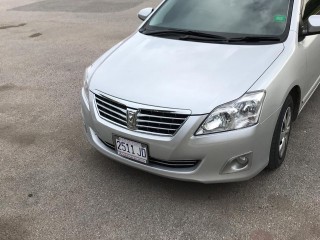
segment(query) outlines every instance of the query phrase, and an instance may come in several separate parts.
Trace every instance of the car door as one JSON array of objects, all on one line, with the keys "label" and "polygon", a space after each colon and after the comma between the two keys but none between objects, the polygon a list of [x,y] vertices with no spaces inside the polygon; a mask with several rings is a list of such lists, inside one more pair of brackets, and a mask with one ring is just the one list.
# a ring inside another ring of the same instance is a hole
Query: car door
[{"label": "car door", "polygon": [[[319,83],[320,79],[320,34],[316,35],[306,36],[302,41],[303,46],[306,51],[307,61],[307,75],[305,80],[307,93],[302,101],[305,102],[310,98],[312,94],[315,90]],[[305,5],[302,16],[302,25],[306,26],[308,19],[311,15],[320,15],[320,0],[305,0]]]}]

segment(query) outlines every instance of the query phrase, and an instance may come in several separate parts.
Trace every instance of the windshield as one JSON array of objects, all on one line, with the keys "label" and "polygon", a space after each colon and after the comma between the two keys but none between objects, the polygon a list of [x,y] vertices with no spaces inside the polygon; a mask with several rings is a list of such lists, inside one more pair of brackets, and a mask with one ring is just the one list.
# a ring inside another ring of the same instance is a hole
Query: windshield
[{"label": "windshield", "polygon": [[218,33],[226,35],[249,36],[255,35],[264,36],[280,36],[285,32],[288,16],[290,0],[167,0],[151,18],[145,26],[148,29],[175,29],[197,31],[214,33]]}]

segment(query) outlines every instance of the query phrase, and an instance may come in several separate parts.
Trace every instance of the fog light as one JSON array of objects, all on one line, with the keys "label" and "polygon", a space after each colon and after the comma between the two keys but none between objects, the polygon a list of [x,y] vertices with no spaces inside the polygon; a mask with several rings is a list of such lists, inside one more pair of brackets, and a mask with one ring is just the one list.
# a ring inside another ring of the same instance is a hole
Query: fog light
[{"label": "fog light", "polygon": [[251,164],[252,156],[252,152],[249,153],[245,154],[244,154],[240,156],[230,159],[222,169],[221,174],[227,174],[234,173],[247,170],[250,168]]},{"label": "fog light", "polygon": [[246,156],[240,156],[242,157],[238,157],[237,160],[237,161],[239,164],[244,166],[248,164],[249,160],[250,159]]}]

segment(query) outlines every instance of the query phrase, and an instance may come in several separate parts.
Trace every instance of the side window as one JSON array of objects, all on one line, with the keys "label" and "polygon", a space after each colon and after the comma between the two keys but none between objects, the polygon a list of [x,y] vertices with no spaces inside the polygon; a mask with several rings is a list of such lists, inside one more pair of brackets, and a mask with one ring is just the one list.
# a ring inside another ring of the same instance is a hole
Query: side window
[{"label": "side window", "polygon": [[312,15],[320,15],[320,0],[309,0],[307,4],[306,5],[305,10],[303,16],[303,21],[305,21]]}]

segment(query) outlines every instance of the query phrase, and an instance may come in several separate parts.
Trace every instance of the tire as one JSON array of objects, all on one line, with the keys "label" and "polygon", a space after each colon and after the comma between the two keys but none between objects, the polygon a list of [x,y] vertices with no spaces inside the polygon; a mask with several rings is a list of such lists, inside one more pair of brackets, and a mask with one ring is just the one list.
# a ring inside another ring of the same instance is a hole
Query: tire
[{"label": "tire", "polygon": [[292,122],[294,110],[293,98],[289,95],[284,103],[279,116],[274,132],[272,140],[269,159],[269,163],[267,167],[268,169],[273,170],[278,168],[281,166],[285,159],[289,141],[292,126]]}]

